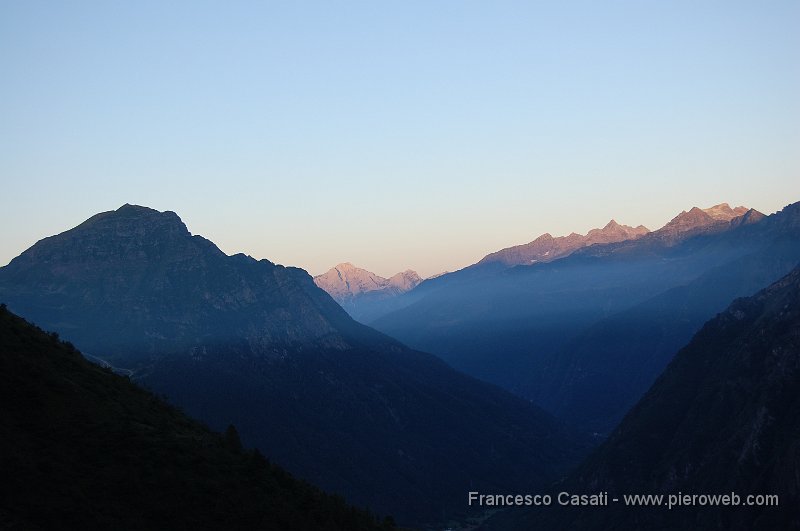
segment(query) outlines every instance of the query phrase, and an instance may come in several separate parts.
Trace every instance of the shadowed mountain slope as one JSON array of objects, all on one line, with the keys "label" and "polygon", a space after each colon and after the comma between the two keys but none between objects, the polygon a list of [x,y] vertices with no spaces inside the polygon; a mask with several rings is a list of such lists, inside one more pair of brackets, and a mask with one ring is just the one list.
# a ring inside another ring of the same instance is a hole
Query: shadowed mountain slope
[{"label": "shadowed mountain slope", "polygon": [[[545,509],[516,524],[519,529],[530,529],[534,523],[548,528],[593,530],[718,529],[747,530],[800,529],[800,483],[800,278],[800,267],[752,297],[739,299],[705,325],[678,354],[638,404],[628,414],[606,442],[558,488],[585,493],[607,491],[611,498],[626,493],[678,494],[738,494],[741,498],[742,506],[667,507],[629,507],[613,503],[607,508],[572,508],[562,511]],[[779,495],[778,506],[747,506],[747,495]]]},{"label": "shadowed mountain slope", "polygon": [[411,346],[437,354],[452,365],[476,377],[495,383],[539,404],[560,417],[591,432],[608,433],[648,387],[674,354],[708,318],[725,308],[734,298],[749,295],[785,274],[800,260],[800,205],[794,204],[767,218],[752,210],[730,220],[716,219],[697,207],[681,214],[663,228],[633,240],[581,248],[564,258],[552,262],[484,272],[479,276],[454,274],[438,283],[426,283],[404,296],[415,299],[406,307],[376,320],[372,325]]},{"label": "shadowed mountain slope", "polygon": [[378,525],[370,515],[291,477],[288,473],[268,462],[258,452],[243,451],[233,427],[221,437],[125,379],[86,361],[71,345],[41,331],[0,306],[0,512],[0,529],[113,529],[136,530],[160,529],[371,530],[392,528]]},{"label": "shadowed mountain slope", "polygon": [[509,490],[553,480],[578,458],[583,448],[556,420],[522,399],[458,373],[431,355],[417,352],[351,319],[304,271],[241,255],[227,256],[206,239],[191,235],[176,214],[127,205],[116,211],[99,214],[74,229],[39,242],[0,270],[0,298],[13,310],[57,332],[94,357],[133,372],[133,378],[166,395],[174,403],[219,430],[233,422],[245,440],[294,473],[353,502],[409,523],[449,517],[463,509],[463,492],[470,484]]}]

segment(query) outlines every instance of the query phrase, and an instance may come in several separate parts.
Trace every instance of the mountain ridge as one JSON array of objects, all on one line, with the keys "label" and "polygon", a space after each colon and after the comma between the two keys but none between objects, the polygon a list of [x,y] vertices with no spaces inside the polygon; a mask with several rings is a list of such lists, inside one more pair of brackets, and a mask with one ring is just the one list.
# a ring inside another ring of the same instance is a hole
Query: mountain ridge
[{"label": "mountain ridge", "polygon": [[[486,276],[496,275],[504,270],[516,267],[533,266],[556,261],[577,254],[601,256],[617,253],[637,252],[643,247],[658,247],[677,244],[685,240],[701,234],[721,232],[742,224],[754,223],[767,216],[757,211],[740,206],[733,209],[725,202],[705,209],[695,207],[680,213],[658,229],[651,231],[642,225],[635,227],[619,225],[613,217],[603,229],[591,229],[587,235],[615,226],[626,227],[629,236],[610,237],[610,241],[592,241],[587,243],[587,237],[573,232],[569,236],[553,237],[548,231],[528,243],[505,248],[488,254],[477,262],[452,272],[445,273],[423,280],[417,288],[397,298],[392,306],[370,313],[363,322],[371,324],[391,312],[400,310],[419,300],[429,293],[449,284],[468,283]],[[691,221],[697,210],[700,224],[696,225],[697,220]],[[712,217],[709,212],[718,218]]]},{"label": "mountain ridge", "polygon": [[299,477],[408,524],[431,521],[463,511],[462,489],[469,484],[511,489],[554,479],[587,448],[585,441],[538,408],[502,390],[459,373],[434,356],[409,349],[401,343],[355,321],[302,270],[240,255],[227,256],[208,240],[190,233],[177,215],[140,207],[122,206],[53,237],[43,239],[0,270],[0,299],[20,314],[60,333],[88,354],[134,371],[134,379],[165,395],[188,412],[220,430],[234,422],[246,444],[255,446]]},{"label": "mountain ridge", "polygon": [[573,232],[566,236],[554,237],[549,233],[544,233],[529,243],[505,248],[487,255],[475,264],[479,265],[499,262],[506,266],[527,265],[534,263],[552,261],[567,255],[580,248],[600,243],[608,243],[638,238],[648,233],[649,229],[641,225],[634,227],[619,224],[612,218],[603,228],[592,229],[584,236]]},{"label": "mountain ridge", "polygon": [[501,386],[544,407],[555,415],[600,434],[608,433],[624,413],[649,386],[674,353],[710,317],[722,309],[735,297],[749,295],[786,273],[800,258],[800,205],[795,203],[765,218],[754,210],[729,220],[715,220],[699,209],[679,214],[677,222],[663,232],[655,231],[638,239],[582,248],[563,258],[549,262],[509,268],[469,269],[423,284],[401,298],[408,304],[372,322],[375,327],[415,348],[433,352],[458,369]]}]

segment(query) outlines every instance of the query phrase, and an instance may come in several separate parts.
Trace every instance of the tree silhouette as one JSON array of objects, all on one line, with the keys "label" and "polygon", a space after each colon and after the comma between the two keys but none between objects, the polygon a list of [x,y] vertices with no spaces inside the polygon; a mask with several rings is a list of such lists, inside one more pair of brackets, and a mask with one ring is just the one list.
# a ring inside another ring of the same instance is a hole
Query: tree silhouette
[{"label": "tree silhouette", "polygon": [[243,447],[239,436],[238,432],[233,424],[230,424],[225,431],[224,436],[224,445],[228,448],[232,450],[237,452],[241,452]]}]

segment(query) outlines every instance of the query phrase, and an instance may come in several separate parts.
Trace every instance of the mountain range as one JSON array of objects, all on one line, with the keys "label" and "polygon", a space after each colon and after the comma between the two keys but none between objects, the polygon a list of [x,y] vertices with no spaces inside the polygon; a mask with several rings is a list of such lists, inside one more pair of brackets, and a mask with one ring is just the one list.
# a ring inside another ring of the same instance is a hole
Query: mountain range
[{"label": "mountain range", "polygon": [[649,229],[641,225],[635,228],[625,225],[620,225],[613,219],[601,229],[592,229],[585,236],[573,232],[567,236],[553,238],[548,232],[544,234],[527,244],[510,247],[490,254],[481,259],[477,264],[501,263],[505,266],[526,265],[551,261],[568,255],[580,248],[596,244],[611,243],[639,238],[648,233]]},{"label": "mountain range", "polygon": [[[690,208],[656,231],[610,224],[581,237],[545,238],[422,283],[415,274],[383,279],[346,263],[313,280],[305,271],[242,255],[226,256],[212,242],[191,233],[176,214],[130,205],[94,216],[74,229],[42,240],[0,269],[0,303],[55,333],[46,334],[0,307],[0,373],[2,474],[0,526],[31,529],[96,522],[116,528],[176,527],[177,518],[195,528],[218,528],[222,518],[228,528],[365,529],[392,528],[303,480],[411,526],[476,516],[465,506],[465,492],[608,492],[612,495],[696,493],[779,494],[780,506],[657,510],[652,507],[518,511],[493,516],[486,529],[570,528],[581,529],[800,529],[796,508],[800,472],[798,383],[800,342],[800,202],[768,216],[744,207]],[[352,301],[374,291],[392,306],[374,324],[403,343],[353,320],[319,284]],[[225,435],[213,433],[133,383],[147,387]],[[605,442],[576,469],[569,471],[590,450],[589,434]],[[473,377],[457,372],[424,350],[430,350]]]},{"label": "mountain range", "polygon": [[707,209],[693,208],[681,213],[660,229],[632,239],[581,247],[568,255],[552,261],[510,267],[497,263],[480,263],[430,281],[397,298],[398,308],[369,324],[415,348],[435,353],[453,366],[476,377],[497,384],[537,404],[566,421],[601,436],[607,435],[652,383],[675,354],[707,320],[726,307],[734,298],[750,295],[784,275],[800,261],[800,204],[794,204],[769,217],[746,207],[731,208],[724,204]]},{"label": "mountain range", "polygon": [[356,267],[350,263],[341,263],[323,274],[313,277],[315,284],[330,295],[356,320],[362,322],[369,320],[375,315],[386,313],[387,309],[391,307],[391,299],[414,288],[422,282],[421,278],[415,271],[409,270],[398,273],[387,279],[361,268]]},{"label": "mountain range", "polygon": [[218,431],[234,423],[245,445],[253,446],[297,476],[381,514],[394,514],[402,524],[439,521],[464,512],[464,486],[508,490],[536,487],[558,478],[589,449],[583,439],[528,401],[455,371],[431,355],[414,350],[355,321],[302,270],[242,255],[225,256],[212,242],[191,233],[176,214],[126,204],[117,210],[98,214],[71,230],[39,241],[0,270],[0,299],[14,312],[60,334],[89,356],[127,374]]},{"label": "mountain range", "polygon": [[[408,300],[398,300],[397,296],[411,291],[424,281],[415,271],[407,270],[387,279],[347,262],[337,265],[323,274],[314,277],[314,282],[332,296],[354,319],[367,324],[393,311],[408,305]],[[603,227],[590,230],[586,235],[572,233],[566,236],[554,237],[548,233],[543,234],[527,244],[513,246],[488,254],[476,263],[458,272],[463,277],[469,274],[482,274],[519,265],[529,265],[557,260],[585,247],[636,240],[650,233],[649,229],[641,225],[634,227],[619,224],[613,218]],[[660,239],[667,239],[714,227],[737,220],[735,224],[752,222],[754,217],[764,216],[756,211],[748,214],[749,209],[743,206],[732,208],[726,202],[704,209],[694,208],[688,212],[684,211],[659,231]],[[444,273],[430,278],[429,281],[448,274]]]}]

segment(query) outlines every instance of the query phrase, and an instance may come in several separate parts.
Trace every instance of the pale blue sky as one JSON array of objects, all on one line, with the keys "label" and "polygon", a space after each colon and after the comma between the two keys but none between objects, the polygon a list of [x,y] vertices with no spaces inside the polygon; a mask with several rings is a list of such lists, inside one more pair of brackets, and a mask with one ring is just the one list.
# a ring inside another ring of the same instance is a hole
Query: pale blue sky
[{"label": "pale blue sky", "polygon": [[70,228],[93,214],[130,202],[178,212],[192,231],[214,240],[226,253],[241,252],[319,273],[338,262],[350,261],[384,275],[412,267],[424,275],[460,268],[499,248],[525,242],[545,231],[558,235],[604,225],[609,219],[657,228],[683,209],[723,202],[745,204],[769,213],[800,199],[800,1],[421,2],[40,2],[23,0],[0,2],[0,264],[4,264],[38,239]]}]

